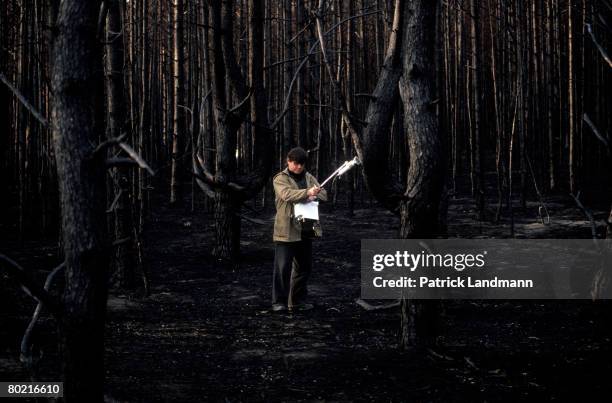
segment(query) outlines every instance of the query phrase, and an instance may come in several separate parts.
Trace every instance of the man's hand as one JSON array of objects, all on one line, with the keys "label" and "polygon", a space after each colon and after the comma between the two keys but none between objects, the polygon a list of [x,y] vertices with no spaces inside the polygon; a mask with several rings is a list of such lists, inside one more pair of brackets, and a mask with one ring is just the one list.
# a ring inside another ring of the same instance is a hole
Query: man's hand
[{"label": "man's hand", "polygon": [[317,196],[308,196],[308,201],[313,201],[317,199]]},{"label": "man's hand", "polygon": [[314,186],[309,189],[308,188],[308,193],[309,199],[314,196],[315,198],[321,190],[321,188],[317,186]]}]

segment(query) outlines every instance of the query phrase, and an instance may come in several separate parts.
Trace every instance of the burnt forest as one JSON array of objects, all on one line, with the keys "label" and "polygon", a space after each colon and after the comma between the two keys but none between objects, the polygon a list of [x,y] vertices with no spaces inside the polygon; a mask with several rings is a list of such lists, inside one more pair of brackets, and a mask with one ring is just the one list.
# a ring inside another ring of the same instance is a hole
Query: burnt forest
[{"label": "burnt forest", "polygon": [[[584,299],[417,299],[364,299],[361,253],[364,240],[586,240],[604,243],[612,239],[612,0],[1,0],[0,11],[0,353],[0,394],[21,390],[18,401],[112,402],[153,401],[427,401],[605,401],[612,367],[612,307],[604,291],[612,291],[612,261],[604,260]],[[298,146],[307,153],[304,169],[321,183],[349,160],[356,164],[323,185],[326,195],[317,207],[323,235],[312,240],[307,311],[272,305],[272,283],[279,248],[277,234],[284,194],[277,187],[277,177],[292,168],[288,152]],[[62,381],[61,395],[39,397],[16,385]]]}]

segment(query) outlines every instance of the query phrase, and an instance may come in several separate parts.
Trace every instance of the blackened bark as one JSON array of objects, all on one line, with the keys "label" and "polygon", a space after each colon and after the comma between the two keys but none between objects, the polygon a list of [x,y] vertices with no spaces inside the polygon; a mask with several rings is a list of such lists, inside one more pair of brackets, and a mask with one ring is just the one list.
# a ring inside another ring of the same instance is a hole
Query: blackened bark
[{"label": "blackened bark", "polygon": [[59,7],[58,30],[54,43],[52,86],[54,95],[52,117],[53,135],[62,209],[62,230],[64,251],[66,262],[66,287],[64,297],[64,315],[61,325],[61,346],[64,357],[64,391],[66,401],[102,401],[104,381],[104,316],[106,311],[108,254],[105,220],[105,205],[106,197],[104,156],[91,154],[103,130],[102,95],[98,83],[102,82],[101,44],[96,35],[96,26],[100,5],[98,1],[64,0]]},{"label": "blackened bark", "polygon": [[[236,133],[240,124],[238,117],[233,113],[228,111],[228,95],[226,91],[226,66],[225,61],[230,58],[224,55],[224,49],[222,43],[222,30],[226,29],[223,34],[231,37],[231,24],[225,24],[226,14],[231,12],[231,1],[229,5],[224,2],[223,7],[223,16],[219,4],[212,4],[210,11],[213,29],[213,49],[211,53],[213,92],[213,113],[215,117],[216,131],[216,145],[217,149],[215,165],[215,182],[225,188],[228,183],[233,181],[236,173]],[[240,205],[236,200],[236,196],[227,189],[217,191],[215,195],[215,223],[216,243],[213,253],[216,257],[226,260],[237,260],[239,243],[234,242],[235,234],[240,234],[240,220],[233,216],[239,214],[239,209],[233,208]]]},{"label": "blackened bark", "polygon": [[[124,94],[124,58],[123,35],[120,4],[118,0],[112,0],[109,5],[106,31],[106,76],[108,116],[107,131],[107,137],[112,138],[118,137],[125,131],[125,112],[126,108]],[[113,186],[115,194],[119,197],[114,209],[115,239],[118,243],[115,255],[115,266],[120,286],[125,289],[134,289],[135,253],[133,231],[131,186],[128,167],[116,167],[113,177]]]},{"label": "blackened bark", "polygon": [[[8,194],[1,198],[0,203],[0,222],[4,223],[8,221],[12,199],[8,190],[11,183],[9,172],[10,150],[8,133],[10,129],[10,109],[6,106],[10,105],[11,98],[11,94],[7,86],[0,83],[0,104],[4,105],[0,110],[0,122],[2,122],[2,129],[6,134],[0,135],[0,189],[4,189]],[[5,23],[4,14],[2,17],[0,32],[0,40],[3,44],[8,43],[9,31],[9,24]],[[6,71],[9,53],[7,47],[3,46],[0,49],[0,71]]]},{"label": "blackened bark", "polygon": [[213,250],[213,256],[232,264],[233,268],[237,267],[239,258],[240,236],[241,227],[240,222],[240,203],[235,196],[228,192],[224,191],[216,191],[214,197],[214,214],[215,226],[216,244]]},{"label": "blackened bark", "polygon": [[170,203],[178,203],[182,202],[181,165],[180,153],[183,148],[185,134],[185,121],[183,117],[183,112],[179,110],[184,101],[184,70],[183,65],[184,61],[183,38],[183,0],[173,0],[172,6],[173,8],[173,57],[172,65],[173,83],[173,115],[172,156],[171,179],[171,188]]},{"label": "blackened bark", "polygon": [[52,86],[54,97],[51,117],[62,210],[63,245],[66,263],[66,284],[64,298],[65,313],[61,325],[61,347],[64,358],[64,392],[66,401],[102,401],[104,380],[104,328],[107,292],[107,273],[109,260],[105,219],[105,204],[106,200],[104,156],[91,154],[103,130],[103,98],[98,83],[103,82],[101,50],[102,46],[96,35],[96,26],[100,5],[100,1],[84,0],[63,0],[60,5],[57,24],[57,33],[53,46],[53,57]]},{"label": "blackened bark", "polygon": [[436,97],[434,60],[435,42],[435,20],[436,2],[426,1],[416,1],[407,6],[404,28],[405,27],[402,58],[403,70],[399,88],[404,107],[404,120],[410,153],[410,162],[405,200],[400,203],[401,223],[400,238],[425,238],[439,236],[439,205],[444,181],[445,159],[443,152],[443,138],[438,129],[438,121],[434,101]]},{"label": "blackened bark", "polygon": [[[213,36],[211,58],[211,73],[213,109],[215,121],[216,156],[214,177],[209,172],[197,177],[204,182],[214,191],[215,207],[215,229],[217,237],[214,253],[216,257],[236,263],[239,256],[240,206],[243,201],[253,197],[262,189],[270,175],[273,161],[272,132],[268,126],[267,113],[267,98],[263,83],[263,3],[255,1],[248,4],[250,22],[249,27],[249,50],[248,83],[250,87],[248,92],[243,74],[236,62],[233,49],[233,1],[226,0],[221,3],[211,2],[209,9]],[[249,110],[253,137],[253,160],[257,163],[250,172],[240,175],[236,165],[237,131],[247,117]],[[237,96],[239,104],[235,106],[230,105],[225,85],[227,80]],[[207,164],[205,160],[202,169]]]},{"label": "blackened bark", "polygon": [[480,22],[480,4],[475,0],[471,0],[470,6],[472,15],[470,30],[471,46],[472,50],[471,55],[471,68],[470,72],[471,82],[471,88],[473,96],[473,119],[470,138],[471,152],[471,179],[473,195],[476,201],[479,214],[479,221],[484,219],[485,200],[484,187],[484,173],[482,167],[483,160],[482,156],[481,133],[481,98],[480,79],[482,67],[481,56],[482,49],[479,30]]},{"label": "blackened bark", "polygon": [[[446,157],[443,152],[443,141],[438,126],[438,120],[434,103],[436,96],[435,54],[436,36],[436,1],[420,0],[406,4],[402,49],[403,74],[400,80],[399,91],[404,106],[405,130],[407,134],[410,153],[410,162],[405,200],[400,201],[400,238],[433,238],[441,235],[440,206],[443,187]],[[425,301],[402,299],[400,345],[405,348],[409,346],[426,346],[434,343],[438,318],[439,302],[434,300]]]},{"label": "blackened bark", "polygon": [[[383,67],[376,86],[372,94],[373,98],[368,107],[365,119],[368,123],[363,132],[363,147],[357,147],[357,151],[362,162],[364,178],[368,188],[375,198],[387,208],[397,213],[402,194],[401,185],[395,181],[388,168],[388,152],[390,141],[389,133],[394,111],[399,98],[398,85],[399,79],[402,73],[402,63],[401,54],[404,24],[404,12],[405,2],[396,0],[395,4],[393,25]],[[360,140],[353,137],[354,145]]]}]

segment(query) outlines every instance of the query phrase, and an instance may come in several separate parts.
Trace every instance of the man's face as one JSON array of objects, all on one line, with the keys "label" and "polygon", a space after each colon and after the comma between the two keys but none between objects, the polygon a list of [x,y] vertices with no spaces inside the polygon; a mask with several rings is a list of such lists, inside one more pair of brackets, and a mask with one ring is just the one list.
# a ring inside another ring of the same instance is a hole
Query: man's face
[{"label": "man's face", "polygon": [[305,167],[305,164],[303,164],[287,159],[288,170],[295,174],[300,174],[304,171]]}]

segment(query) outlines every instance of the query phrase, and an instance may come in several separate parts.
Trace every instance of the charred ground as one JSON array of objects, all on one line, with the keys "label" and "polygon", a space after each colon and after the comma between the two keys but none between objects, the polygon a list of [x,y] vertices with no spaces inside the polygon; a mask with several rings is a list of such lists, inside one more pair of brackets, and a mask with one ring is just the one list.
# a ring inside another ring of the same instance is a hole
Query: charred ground
[{"label": "charred ground", "polygon": [[[398,222],[392,214],[366,203],[356,210],[354,217],[347,217],[344,208],[333,209],[328,205],[323,209],[324,240],[316,243],[310,291],[315,310],[293,315],[272,313],[269,308],[273,244],[271,240],[272,212],[261,212],[265,226],[243,221],[242,266],[235,272],[215,261],[210,252],[214,234],[210,215],[172,207],[158,199],[146,229],[146,262],[150,272],[151,294],[146,298],[110,292],[106,342],[107,396],[122,401],[179,400],[413,400],[514,400],[520,398],[565,400],[572,395],[583,397],[589,393],[605,393],[610,367],[610,304],[583,301],[452,301],[445,303],[438,348],[429,352],[398,351],[399,308],[368,312],[354,302],[359,296],[359,251],[361,238],[395,238]],[[35,304],[13,284],[1,276],[0,380],[29,381],[30,375],[19,363],[19,343]],[[527,209],[515,211],[517,236],[532,238],[589,238],[589,224],[568,198],[552,198],[546,201],[551,215],[551,225],[540,224],[537,204],[528,203]],[[470,199],[452,199],[449,211],[449,235],[467,237],[508,237],[509,223],[478,223]],[[54,322],[45,315],[36,330],[36,344],[44,354],[39,366],[38,380],[57,380],[60,371]],[[49,269],[59,262],[57,245],[38,241],[21,245],[5,238],[13,257],[29,269]],[[43,280],[45,271],[36,272]]]}]

